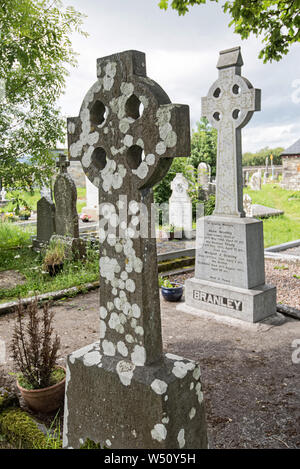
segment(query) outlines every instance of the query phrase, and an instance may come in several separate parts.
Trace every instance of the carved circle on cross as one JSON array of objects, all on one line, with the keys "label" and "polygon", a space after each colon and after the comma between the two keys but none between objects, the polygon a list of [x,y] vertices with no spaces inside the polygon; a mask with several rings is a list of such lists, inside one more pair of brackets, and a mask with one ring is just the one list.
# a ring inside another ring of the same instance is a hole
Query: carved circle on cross
[{"label": "carved circle on cross", "polygon": [[228,70],[227,73],[223,72],[222,76],[217,80],[214,83],[209,90],[206,100],[206,104],[207,108],[205,113],[210,123],[214,128],[219,129],[226,123],[231,122],[234,126],[234,128],[242,128],[248,123],[252,116],[254,111],[253,102],[255,91],[249,81],[243,77],[231,73],[232,70]]},{"label": "carved circle on cross", "polygon": [[[134,61],[145,59],[143,54],[137,52],[135,56],[130,51],[98,60],[97,69],[98,79],[85,96],[80,111],[79,117],[68,119],[68,136],[70,157],[80,159],[84,172],[92,183],[105,193],[110,194],[115,191],[121,192],[124,184],[129,184],[137,189],[151,187],[161,179],[170,167],[172,156],[187,156],[188,139],[182,138],[182,132],[178,132],[183,125],[189,127],[187,106],[171,104],[169,98],[158,84],[146,77],[145,64],[139,64],[139,74],[134,74]],[[179,122],[178,115],[184,111],[183,122]]]}]

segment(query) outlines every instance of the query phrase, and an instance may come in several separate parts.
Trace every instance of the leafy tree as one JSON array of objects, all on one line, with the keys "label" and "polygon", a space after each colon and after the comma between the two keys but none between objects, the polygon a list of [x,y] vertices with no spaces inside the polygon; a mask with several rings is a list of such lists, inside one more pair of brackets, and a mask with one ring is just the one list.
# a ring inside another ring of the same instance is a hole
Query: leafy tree
[{"label": "leafy tree", "polygon": [[283,151],[283,147],[278,147],[274,149],[271,149],[267,147],[260,150],[255,153],[247,152],[243,154],[243,161],[242,159],[243,166],[264,166],[266,161],[266,158],[269,157],[269,165],[271,165],[271,161],[270,157],[272,153],[273,156],[273,164],[276,165],[281,165],[282,163],[282,157],[280,156]]},{"label": "leafy tree", "polygon": [[74,31],[83,34],[81,27],[83,16],[72,7],[64,8],[60,0],[0,0],[0,74],[2,89],[0,95],[0,179],[6,187],[32,189],[34,184],[44,183],[52,176],[55,160],[54,155],[48,150],[59,142],[63,143],[65,138],[65,124],[55,103],[65,88],[65,80],[68,74],[67,67],[76,65],[76,55],[72,48],[70,37]]},{"label": "leafy tree", "polygon": [[191,146],[191,155],[188,160],[188,163],[192,165],[196,170],[200,162],[205,162],[211,166],[212,176],[216,176],[216,168],[217,146],[217,130],[211,127],[207,119],[203,117],[197,124],[197,130],[192,133]]},{"label": "leafy tree", "polygon": [[194,209],[197,202],[199,189],[197,179],[197,170],[200,162],[205,162],[211,165],[212,175],[216,174],[217,135],[217,130],[211,127],[207,119],[202,117],[198,123],[197,121],[197,130],[192,134],[191,143],[191,155],[187,158],[174,158],[171,166],[168,172],[161,182],[154,187],[154,199],[156,203],[161,204],[169,201],[172,192],[170,185],[177,173],[182,173],[190,183],[189,194],[192,200]]},{"label": "leafy tree", "polygon": [[[228,11],[232,18],[230,25],[234,25],[234,31],[240,35],[242,39],[247,39],[252,32],[257,36],[262,35],[265,45],[258,55],[265,63],[274,60],[279,61],[284,55],[288,53],[290,46],[300,40],[300,0],[234,0],[225,2],[223,7],[224,13]],[[201,4],[205,4],[207,0],[169,0],[160,0],[159,5],[161,9],[167,9],[170,3],[172,8],[176,10],[180,16],[189,11],[189,7]],[[217,2],[219,0],[209,0]]]}]

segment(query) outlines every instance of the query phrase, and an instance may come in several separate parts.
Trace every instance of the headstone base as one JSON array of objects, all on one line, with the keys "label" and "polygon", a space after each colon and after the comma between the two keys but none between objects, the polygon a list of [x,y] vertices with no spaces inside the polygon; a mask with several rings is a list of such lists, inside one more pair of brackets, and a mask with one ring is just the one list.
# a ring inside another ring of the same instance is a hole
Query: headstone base
[{"label": "headstone base", "polygon": [[228,316],[252,323],[259,322],[276,313],[276,287],[265,284],[249,289],[245,289],[237,287],[225,285],[195,278],[192,278],[185,281],[185,305],[201,310],[208,311],[219,315]]},{"label": "headstone base", "polygon": [[200,380],[200,368],[195,362],[170,354],[165,355],[161,362],[150,366],[136,366],[120,356],[101,356],[99,341],[75,352],[67,358],[67,378],[65,406],[64,437],[63,446],[67,448],[78,448],[88,439],[100,444],[101,448],[120,449],[195,449],[207,448],[205,412]]},{"label": "headstone base", "polygon": [[43,240],[38,240],[37,238],[33,238],[32,241],[32,249],[37,252],[39,252],[44,249],[46,248],[49,243],[49,240],[48,242]]},{"label": "headstone base", "polygon": [[57,235],[53,235],[50,240],[51,241],[56,241],[56,242],[60,241],[64,244],[65,250],[65,256],[67,260],[75,260],[82,259],[86,254],[86,249],[84,240],[80,238],[74,238],[66,236]]}]

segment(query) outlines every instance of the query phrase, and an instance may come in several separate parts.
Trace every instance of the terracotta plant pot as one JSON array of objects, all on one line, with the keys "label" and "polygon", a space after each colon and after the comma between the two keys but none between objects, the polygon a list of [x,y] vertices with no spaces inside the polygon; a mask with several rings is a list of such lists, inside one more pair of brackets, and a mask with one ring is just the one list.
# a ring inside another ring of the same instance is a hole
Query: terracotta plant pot
[{"label": "terracotta plant pot", "polygon": [[[23,389],[17,381],[17,386],[24,400],[30,409],[37,412],[45,413],[49,413],[57,410],[62,403],[64,398],[65,386],[65,378],[57,384],[42,389],[32,390]],[[63,367],[58,367],[65,369]]]}]

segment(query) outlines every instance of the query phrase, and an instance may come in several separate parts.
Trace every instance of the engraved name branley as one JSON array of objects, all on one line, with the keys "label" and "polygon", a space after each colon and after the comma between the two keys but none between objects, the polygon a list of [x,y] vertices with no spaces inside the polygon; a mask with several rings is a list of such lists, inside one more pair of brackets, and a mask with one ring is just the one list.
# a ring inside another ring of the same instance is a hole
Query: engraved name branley
[{"label": "engraved name branley", "polygon": [[193,291],[193,298],[200,301],[211,304],[221,306],[239,311],[242,311],[242,302],[240,301],[228,298],[218,295],[210,294],[202,291],[194,290]]}]

